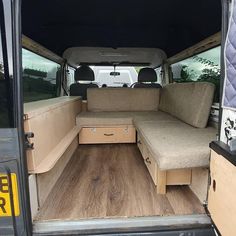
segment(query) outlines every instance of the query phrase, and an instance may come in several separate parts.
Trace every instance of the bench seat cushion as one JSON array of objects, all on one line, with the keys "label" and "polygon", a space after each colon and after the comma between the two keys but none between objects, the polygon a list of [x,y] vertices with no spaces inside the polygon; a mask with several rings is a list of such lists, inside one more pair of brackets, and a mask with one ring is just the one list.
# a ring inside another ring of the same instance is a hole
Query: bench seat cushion
[{"label": "bench seat cushion", "polygon": [[133,119],[132,112],[83,112],[79,114],[76,119],[76,124],[81,126],[82,127],[101,126],[121,125],[132,125],[133,123]]},{"label": "bench seat cushion", "polygon": [[159,112],[83,112],[78,115],[76,121],[77,125],[79,125],[82,127],[101,126],[132,125],[134,124],[136,126],[140,122],[147,121],[145,122],[154,121],[178,121],[177,119],[172,116],[168,115],[167,113],[161,112],[157,111]]},{"label": "bench seat cushion", "polygon": [[133,113],[133,122],[136,127],[137,125],[138,127],[139,123],[146,122],[151,122],[155,121],[159,123],[160,122],[174,122],[179,121],[178,119],[166,113],[161,111],[156,111],[158,112],[137,112]]},{"label": "bench seat cushion", "polygon": [[180,121],[172,122],[162,122],[162,123],[154,121],[146,122],[144,121],[139,123],[136,127],[141,134],[144,138],[149,150],[154,158],[155,158],[160,169],[164,170],[173,169],[187,168],[200,167],[204,167],[209,166],[209,160],[210,154],[209,143],[216,138],[216,129],[211,127],[206,128],[202,129],[198,128],[195,128]]}]

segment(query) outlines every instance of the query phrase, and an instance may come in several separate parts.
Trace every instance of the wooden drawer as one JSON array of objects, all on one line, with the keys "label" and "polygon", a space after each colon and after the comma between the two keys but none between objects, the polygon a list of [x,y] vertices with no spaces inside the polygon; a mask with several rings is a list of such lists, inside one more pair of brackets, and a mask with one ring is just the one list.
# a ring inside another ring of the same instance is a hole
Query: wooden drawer
[{"label": "wooden drawer", "polygon": [[108,143],[135,143],[136,141],[136,131],[134,127],[132,126],[121,126],[117,127],[88,127],[82,128],[82,129],[79,134],[79,143],[82,144],[87,144]]},{"label": "wooden drawer", "polygon": [[146,159],[144,158],[147,158],[149,154],[147,147],[144,142],[142,137],[139,133],[137,136],[137,145],[141,153],[144,160]]},{"label": "wooden drawer", "polygon": [[159,185],[162,178],[163,179],[164,178],[165,185],[189,185],[191,182],[191,177],[192,173],[191,169],[182,169],[174,170],[162,171],[159,169],[155,159],[151,154],[146,145],[143,138],[140,134],[138,134],[137,139],[137,145],[141,153],[145,163],[152,178],[155,185],[157,186],[159,180]]},{"label": "wooden drawer", "polygon": [[144,161],[148,169],[153,181],[156,186],[157,184],[157,173],[158,169],[155,159],[150,155],[148,151],[147,150],[146,155],[144,159]]},{"label": "wooden drawer", "polygon": [[143,158],[145,159],[146,154],[145,156],[145,154],[146,146],[145,146],[141,137],[138,133],[137,135],[137,145],[141,153]]},{"label": "wooden drawer", "polygon": [[145,163],[147,167],[155,185],[157,185],[157,171],[158,169],[155,160],[150,154],[146,145],[143,140],[142,136],[139,134],[138,133],[137,140],[137,145],[141,153]]},{"label": "wooden drawer", "polygon": [[142,155],[143,155],[143,143],[141,138],[139,134],[137,134],[137,145]]}]

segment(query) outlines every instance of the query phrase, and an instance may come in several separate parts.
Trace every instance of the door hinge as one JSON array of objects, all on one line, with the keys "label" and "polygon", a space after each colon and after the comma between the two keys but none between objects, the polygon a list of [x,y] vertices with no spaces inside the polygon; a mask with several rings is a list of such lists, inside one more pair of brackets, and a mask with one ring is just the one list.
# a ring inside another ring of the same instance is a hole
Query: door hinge
[{"label": "door hinge", "polygon": [[31,149],[30,150],[34,149],[34,143],[31,143],[29,139],[32,138],[34,138],[34,133],[32,132],[26,132],[25,135],[25,146],[27,150]]}]

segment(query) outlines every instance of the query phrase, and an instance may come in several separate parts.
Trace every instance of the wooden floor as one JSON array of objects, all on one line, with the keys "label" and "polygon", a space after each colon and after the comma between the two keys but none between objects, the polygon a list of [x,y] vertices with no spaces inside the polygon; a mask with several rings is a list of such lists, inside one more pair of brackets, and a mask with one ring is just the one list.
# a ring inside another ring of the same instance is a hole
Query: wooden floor
[{"label": "wooden floor", "polygon": [[168,186],[166,195],[158,195],[155,190],[155,187],[153,183],[139,151],[134,144],[114,144],[112,145],[80,145],[79,148],[68,164],[48,198],[37,216],[36,220],[98,218],[127,216],[125,217],[164,215],[185,214],[195,214],[204,213],[203,207],[195,196],[187,186]]}]

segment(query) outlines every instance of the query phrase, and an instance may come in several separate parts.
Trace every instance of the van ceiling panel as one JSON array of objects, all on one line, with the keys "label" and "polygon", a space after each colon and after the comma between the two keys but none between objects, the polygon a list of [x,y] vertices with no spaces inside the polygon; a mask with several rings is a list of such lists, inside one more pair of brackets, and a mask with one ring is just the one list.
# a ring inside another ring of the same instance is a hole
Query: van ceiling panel
[{"label": "van ceiling panel", "polygon": [[169,57],[206,38],[219,31],[221,27],[221,0],[155,0],[122,0],[118,1],[104,0],[88,0],[84,1],[80,0],[52,0],[48,1],[36,0],[22,0],[22,25],[24,34],[47,48],[60,55],[69,47],[110,47],[114,48],[125,47],[134,47],[157,48],[164,50]]},{"label": "van ceiling panel", "polygon": [[160,65],[166,57],[164,51],[154,48],[119,48],[115,49],[111,48],[85,47],[73,47],[67,49],[63,54],[63,59],[64,57],[71,66],[77,67],[81,64],[91,62],[88,64],[95,65],[101,64],[114,65],[128,65],[132,64],[141,65],[146,65],[156,67]]}]

